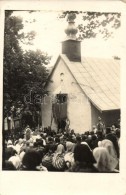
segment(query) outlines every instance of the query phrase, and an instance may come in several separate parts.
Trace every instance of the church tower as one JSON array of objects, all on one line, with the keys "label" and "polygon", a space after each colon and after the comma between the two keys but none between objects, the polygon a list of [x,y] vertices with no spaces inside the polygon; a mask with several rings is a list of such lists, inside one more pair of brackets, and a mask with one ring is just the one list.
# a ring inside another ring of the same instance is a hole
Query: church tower
[{"label": "church tower", "polygon": [[67,34],[66,40],[62,42],[62,54],[66,54],[70,61],[81,62],[81,42],[77,40],[77,39],[76,35],[78,31],[74,21],[76,17],[76,14],[74,13],[69,13],[67,18],[68,24],[67,28],[65,30],[66,36]]}]

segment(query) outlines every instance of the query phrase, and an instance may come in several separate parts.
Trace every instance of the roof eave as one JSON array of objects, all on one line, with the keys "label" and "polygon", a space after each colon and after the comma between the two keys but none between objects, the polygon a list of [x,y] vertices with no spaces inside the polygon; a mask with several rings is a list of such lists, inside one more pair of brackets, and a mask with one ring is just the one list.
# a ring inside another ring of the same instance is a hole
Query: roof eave
[{"label": "roof eave", "polygon": [[106,112],[115,111],[119,111],[121,109],[119,108],[115,109],[102,110],[102,112]]},{"label": "roof eave", "polygon": [[44,88],[46,88],[53,73],[61,57],[60,55],[59,55],[50,73],[48,76],[47,80],[44,86]]}]

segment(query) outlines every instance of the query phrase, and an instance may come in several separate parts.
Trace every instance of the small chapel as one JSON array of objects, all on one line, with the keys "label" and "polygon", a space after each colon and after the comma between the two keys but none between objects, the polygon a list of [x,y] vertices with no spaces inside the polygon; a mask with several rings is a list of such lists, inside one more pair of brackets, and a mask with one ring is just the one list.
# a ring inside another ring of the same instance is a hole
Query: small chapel
[{"label": "small chapel", "polygon": [[77,40],[77,28],[75,25],[75,21],[76,15],[73,13],[69,13],[67,18],[68,24],[67,28],[65,30],[66,35],[66,39],[62,43],[62,53],[58,57],[48,78],[47,82],[45,86],[46,91],[48,91],[48,95],[44,97],[44,100],[41,107],[42,113],[42,126],[45,127],[51,126],[52,129],[57,130],[61,128],[65,128],[66,124],[69,124],[69,128],[74,130],[77,133],[83,133],[92,129],[93,125],[96,125],[100,116],[104,122],[105,126],[109,126],[116,123],[120,117],[120,61],[116,59],[107,59],[90,57],[86,57],[81,51],[81,41]]}]

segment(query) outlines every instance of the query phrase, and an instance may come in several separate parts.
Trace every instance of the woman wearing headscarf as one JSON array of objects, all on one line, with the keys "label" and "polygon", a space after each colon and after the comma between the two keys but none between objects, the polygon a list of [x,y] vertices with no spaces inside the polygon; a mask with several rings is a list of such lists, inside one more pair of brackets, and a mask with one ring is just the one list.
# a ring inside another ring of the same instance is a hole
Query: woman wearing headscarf
[{"label": "woman wearing headscarf", "polygon": [[74,155],[73,151],[74,151],[75,144],[69,141],[67,141],[66,144],[66,151],[64,157],[64,159],[66,163],[68,168],[70,168],[70,166],[73,166],[74,162]]},{"label": "woman wearing headscarf", "polygon": [[55,169],[55,171],[64,171],[66,168],[66,164],[64,158],[65,151],[64,146],[60,143],[57,147],[57,148],[53,156],[52,162],[53,166]]},{"label": "woman wearing headscarf", "polygon": [[66,144],[66,153],[72,152],[73,154],[74,150],[75,144],[69,141],[67,141]]},{"label": "woman wearing headscarf", "polygon": [[91,151],[87,145],[83,144],[80,144],[76,146],[74,150],[74,158],[75,162],[73,166],[68,170],[71,172],[98,172],[97,168],[92,165],[96,162]]},{"label": "woman wearing headscarf", "polygon": [[39,153],[40,152],[35,151],[37,150],[31,149],[27,151],[26,152],[23,158],[22,162],[23,166],[22,165],[22,170],[31,171],[41,171],[40,167],[41,165],[41,157]]},{"label": "woman wearing headscarf", "polygon": [[103,140],[98,142],[98,146],[101,147],[102,147],[106,148],[108,152],[111,157],[112,163],[114,168],[116,168],[118,166],[119,162],[119,160],[118,160],[116,152],[112,142],[110,140],[106,139]]},{"label": "woman wearing headscarf", "polygon": [[17,170],[19,170],[21,166],[22,162],[21,164],[21,160],[19,156],[17,155],[15,156],[10,157],[8,161],[12,162],[12,163],[16,169]]},{"label": "woman wearing headscarf", "polygon": [[15,149],[15,147],[12,142],[11,140],[8,140],[7,144],[7,148],[11,148]]},{"label": "woman wearing headscarf", "polygon": [[62,154],[65,152],[64,146],[61,144],[60,143],[57,147],[56,151],[55,152],[55,153]]},{"label": "woman wearing headscarf", "polygon": [[19,138],[18,142],[15,146],[15,149],[17,152],[19,154],[21,150],[21,148],[23,145],[23,139]]},{"label": "woman wearing headscarf", "polygon": [[7,160],[12,156],[15,156],[17,154],[16,150],[11,147],[7,148],[5,148],[5,152],[4,159]]},{"label": "woman wearing headscarf", "polygon": [[103,147],[96,147],[93,151],[93,155],[96,161],[97,162],[93,165],[98,169],[99,172],[111,172],[115,173],[113,172],[117,172],[119,171],[115,170],[115,166],[113,162],[113,160],[109,153],[107,149]]}]

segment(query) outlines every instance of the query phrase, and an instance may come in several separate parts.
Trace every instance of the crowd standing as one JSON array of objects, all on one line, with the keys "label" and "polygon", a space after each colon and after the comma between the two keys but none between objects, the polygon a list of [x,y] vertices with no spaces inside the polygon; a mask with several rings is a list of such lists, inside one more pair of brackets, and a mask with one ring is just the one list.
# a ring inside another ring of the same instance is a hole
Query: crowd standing
[{"label": "crowd standing", "polygon": [[70,172],[87,172],[96,173],[100,172],[105,173],[119,173],[119,163],[120,155],[119,151],[120,145],[120,128],[113,125],[109,127],[105,127],[101,122],[100,117],[97,125],[92,127],[92,130],[84,132],[83,134],[75,133],[73,129],[71,130],[67,128],[66,130],[59,129],[58,133],[49,127],[42,129],[41,127],[34,130],[31,129],[29,125],[18,135],[12,136],[11,134],[5,137],[3,145],[3,170],[35,171]]}]

